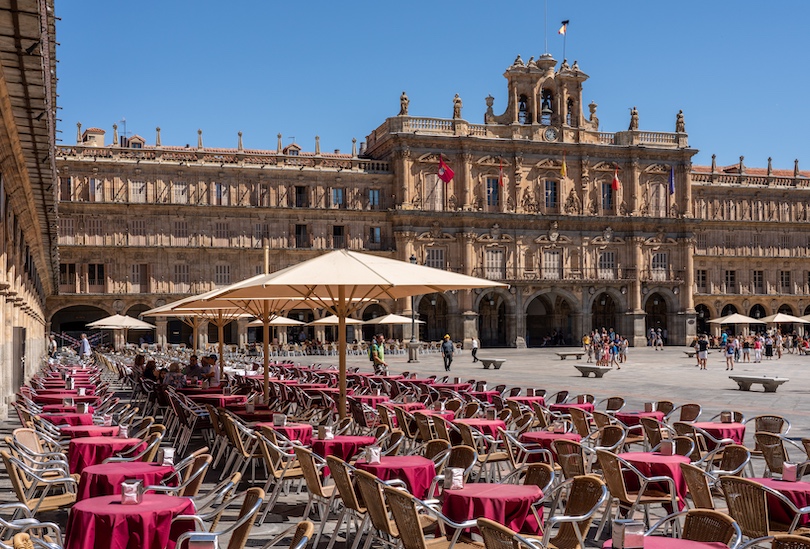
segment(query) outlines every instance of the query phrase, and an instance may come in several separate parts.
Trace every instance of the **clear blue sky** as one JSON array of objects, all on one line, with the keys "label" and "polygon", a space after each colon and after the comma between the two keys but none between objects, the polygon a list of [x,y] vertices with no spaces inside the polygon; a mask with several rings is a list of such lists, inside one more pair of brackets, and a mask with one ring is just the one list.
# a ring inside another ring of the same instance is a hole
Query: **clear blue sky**
[{"label": "clear blue sky", "polygon": [[[156,126],[161,126],[163,145],[196,145],[197,128],[203,129],[206,147],[236,147],[238,130],[244,133],[245,148],[275,149],[279,133],[312,152],[316,134],[321,137],[321,150],[349,152],[353,136],[360,141],[387,117],[398,114],[400,92],[408,91],[411,116],[450,118],[454,93],[464,100],[463,118],[481,124],[487,95],[495,96],[495,114],[503,112],[507,98],[504,71],[519,53],[525,61],[544,52],[544,1],[350,1],[174,0],[130,2],[103,0],[57,0],[58,82],[61,140],[74,143],[77,123],[106,128],[110,141],[113,123],[126,118],[126,130],[154,143]],[[583,103],[597,102],[602,131],[626,130],[631,106],[638,106],[641,130],[673,131],[677,111],[683,108],[690,145],[700,150],[694,163],[708,165],[714,152],[720,165],[734,164],[744,154],[746,165],[764,167],[770,155],[775,168],[791,169],[797,157],[803,170],[810,169],[806,135],[810,122],[806,100],[808,85],[806,29],[810,6],[805,0],[720,2],[685,0],[679,2],[579,0],[548,0],[548,51],[561,62],[564,39],[556,33],[562,19],[570,20],[565,56],[591,77],[584,85]]]}]

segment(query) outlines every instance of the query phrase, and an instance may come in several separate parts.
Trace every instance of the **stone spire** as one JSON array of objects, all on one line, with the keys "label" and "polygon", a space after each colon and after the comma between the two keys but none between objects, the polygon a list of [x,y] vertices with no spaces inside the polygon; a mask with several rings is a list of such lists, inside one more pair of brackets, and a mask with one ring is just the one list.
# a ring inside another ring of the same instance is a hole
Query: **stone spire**
[{"label": "stone spire", "polygon": [[242,138],[243,134],[240,130],[238,133],[238,146],[237,148],[239,152],[243,151],[243,142]]},{"label": "stone spire", "polygon": [[201,129],[198,129],[198,142],[197,147],[198,149],[202,149],[203,148],[203,144],[202,133],[203,133]]},{"label": "stone spire", "polygon": [[352,157],[357,157],[357,140],[356,138],[352,138]]},{"label": "stone spire", "polygon": [[113,141],[112,146],[116,148],[119,144],[118,124],[113,124]]},{"label": "stone spire", "polygon": [[81,122],[77,122],[77,132],[76,143],[79,144],[82,142],[81,135],[81,130],[82,126]]},{"label": "stone spire", "polygon": [[316,155],[320,155],[320,140],[319,136],[316,135],[315,138],[315,153]]},{"label": "stone spire", "polygon": [[741,175],[745,173],[744,156],[740,156],[739,161],[739,165],[738,170],[739,168],[739,174],[741,174]]},{"label": "stone spire", "polygon": [[156,127],[156,141],[155,145],[156,147],[160,147],[162,146],[161,141],[161,129],[160,127]]},{"label": "stone spire", "polygon": [[770,176],[772,175],[772,158],[770,157],[768,157],[767,164],[767,175]]},{"label": "stone spire", "polygon": [[278,141],[277,142],[277,154],[281,154],[283,149],[282,142],[282,134],[278,132],[277,137]]},{"label": "stone spire", "polygon": [[794,177],[798,177],[800,173],[799,168],[799,161],[800,160],[796,159],[794,161]]},{"label": "stone spire", "polygon": [[716,172],[716,154],[712,154],[711,172],[714,173]]}]

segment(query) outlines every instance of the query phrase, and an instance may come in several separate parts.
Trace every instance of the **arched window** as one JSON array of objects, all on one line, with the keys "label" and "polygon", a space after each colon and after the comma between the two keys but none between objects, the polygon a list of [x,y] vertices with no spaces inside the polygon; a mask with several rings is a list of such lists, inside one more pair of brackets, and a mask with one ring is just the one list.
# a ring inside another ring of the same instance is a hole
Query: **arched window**
[{"label": "arched window", "polygon": [[650,210],[649,215],[652,217],[667,217],[667,203],[666,186],[662,183],[652,183],[650,186]]},{"label": "arched window", "polygon": [[569,98],[567,102],[566,119],[566,125],[571,126],[576,126],[575,121],[576,119],[574,109],[575,111],[575,103],[573,99]]},{"label": "arched window", "polygon": [[528,100],[526,95],[521,95],[519,99],[519,103],[518,122],[521,124],[531,124],[531,118],[530,113],[528,107]]},{"label": "arched window", "polygon": [[539,122],[544,125],[550,125],[553,112],[553,93],[547,89],[543,89],[541,93],[541,110]]}]

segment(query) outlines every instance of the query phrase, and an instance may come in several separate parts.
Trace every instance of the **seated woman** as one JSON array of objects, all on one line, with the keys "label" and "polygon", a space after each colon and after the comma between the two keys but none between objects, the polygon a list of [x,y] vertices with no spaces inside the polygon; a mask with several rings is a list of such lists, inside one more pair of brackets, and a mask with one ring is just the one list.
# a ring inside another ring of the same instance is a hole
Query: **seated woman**
[{"label": "seated woman", "polygon": [[181,388],[186,386],[186,376],[182,372],[181,365],[177,362],[172,362],[167,373],[164,378],[164,384],[172,386],[176,388]]}]

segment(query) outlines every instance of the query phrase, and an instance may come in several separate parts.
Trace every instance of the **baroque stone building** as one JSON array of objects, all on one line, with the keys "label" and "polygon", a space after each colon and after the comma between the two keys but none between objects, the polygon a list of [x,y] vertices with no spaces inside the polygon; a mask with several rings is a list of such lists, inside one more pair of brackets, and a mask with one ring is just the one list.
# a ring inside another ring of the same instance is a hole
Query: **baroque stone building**
[{"label": "baroque stone building", "polygon": [[[479,337],[484,346],[540,345],[549,340],[574,343],[591,328],[613,328],[641,346],[648,328],[662,328],[671,344],[683,344],[731,305],[745,313],[756,304],[767,314],[785,308],[804,315],[810,280],[799,259],[810,242],[797,243],[807,218],[805,177],[744,168],[694,167],[682,113],[674,114],[672,132],[641,131],[638,111],[633,107],[627,131],[601,132],[594,102],[583,109],[582,88],[588,76],[575,64],[558,63],[547,54],[524,63],[519,57],[504,72],[507,83],[504,112],[496,114],[494,97],[487,97],[483,125],[465,120],[458,95],[448,107],[451,118],[411,117],[408,98],[403,91],[399,114],[387,119],[348,154],[321,152],[316,137],[314,153],[295,144],[270,150],[245,149],[240,134],[236,149],[205,148],[201,131],[195,147],[162,146],[158,127],[153,146],[140,136],[121,137],[114,126],[111,143],[102,128],[78,129],[75,144],[56,148],[59,177],[59,293],[47,302],[55,331],[78,330],[84,323],[115,312],[137,314],[165,302],[253,276],[263,269],[263,246],[269,246],[272,271],[338,247],[365,251],[509,283],[509,289],[424,295],[415,299],[424,340],[438,340],[446,331],[456,339]],[[158,321],[158,342],[187,342],[187,333],[177,321]],[[410,301],[370,304],[359,315],[367,319],[390,311],[410,315]],[[245,345],[248,341],[247,322],[234,322],[225,341]],[[319,311],[293,311],[301,320],[313,320]],[[442,164],[455,173],[447,183],[438,175]],[[320,330],[312,335],[323,340],[331,335]],[[756,271],[756,260],[768,264]]]}]

